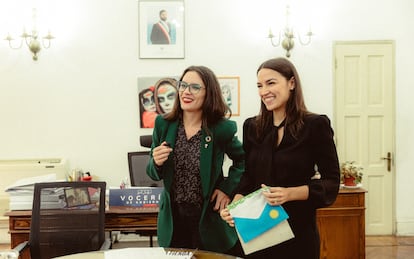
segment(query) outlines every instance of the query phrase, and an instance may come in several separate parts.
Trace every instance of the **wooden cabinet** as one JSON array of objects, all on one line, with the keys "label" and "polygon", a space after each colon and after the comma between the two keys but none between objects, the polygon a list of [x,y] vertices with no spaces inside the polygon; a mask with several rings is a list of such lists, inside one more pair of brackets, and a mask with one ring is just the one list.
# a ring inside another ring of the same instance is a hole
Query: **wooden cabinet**
[{"label": "wooden cabinet", "polygon": [[[20,244],[21,243],[29,240],[29,236],[31,220],[31,211],[19,211],[18,215],[17,215],[10,217],[6,212],[6,216],[9,216],[9,231],[11,238],[11,247],[13,248]],[[25,249],[21,255],[20,254],[19,259],[23,259],[30,258],[30,253],[28,249]]]},{"label": "wooden cabinet", "polygon": [[329,207],[317,210],[317,221],[319,229],[321,244],[321,248],[320,259],[342,259],[347,258],[358,259],[365,258],[365,196],[366,190],[359,188],[355,189],[341,189],[334,204]]}]

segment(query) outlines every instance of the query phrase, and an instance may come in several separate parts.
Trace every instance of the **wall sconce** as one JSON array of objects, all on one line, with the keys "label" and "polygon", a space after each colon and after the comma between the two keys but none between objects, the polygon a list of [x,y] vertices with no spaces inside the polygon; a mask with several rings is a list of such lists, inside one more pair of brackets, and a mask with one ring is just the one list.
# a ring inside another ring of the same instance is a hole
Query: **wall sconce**
[{"label": "wall sconce", "polygon": [[19,49],[23,46],[23,42],[26,42],[25,43],[29,49],[33,54],[33,60],[38,60],[37,52],[38,53],[41,49],[43,45],[43,48],[47,49],[49,48],[51,44],[51,40],[55,38],[53,36],[49,31],[47,35],[43,37],[42,38],[40,42],[38,39],[38,31],[36,27],[36,8],[32,8],[32,13],[33,27],[31,33],[32,34],[27,33],[25,29],[23,29],[23,32],[21,36],[21,41],[19,46],[13,46],[12,41],[16,40],[8,33],[7,37],[5,38],[9,43],[9,47],[13,49]]},{"label": "wall sconce", "polygon": [[[270,28],[268,38],[270,38],[271,43],[274,47],[278,47],[281,43],[282,47],[286,50],[286,57],[290,58],[291,54],[290,52],[292,48],[293,50],[294,44],[294,40],[295,36],[293,28],[290,26],[289,19],[290,14],[289,7],[288,5],[286,8],[286,25],[284,29],[284,30],[279,32],[278,43],[276,44],[274,43],[273,38],[275,37]],[[305,36],[308,37],[306,42],[302,41],[302,40],[299,34],[297,34],[299,41],[303,46],[308,45],[311,43],[311,38],[314,34],[309,27],[309,31],[307,32]],[[282,32],[283,34],[283,41],[282,38]]]}]

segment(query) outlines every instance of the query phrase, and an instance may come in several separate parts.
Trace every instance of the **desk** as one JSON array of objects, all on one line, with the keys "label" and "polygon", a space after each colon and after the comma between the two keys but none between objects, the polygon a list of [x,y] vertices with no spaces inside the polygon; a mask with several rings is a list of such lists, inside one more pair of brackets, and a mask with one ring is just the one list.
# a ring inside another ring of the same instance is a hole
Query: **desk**
[{"label": "desk", "polygon": [[164,258],[163,255],[165,255],[166,251],[193,252],[194,257],[198,259],[238,259],[236,257],[229,255],[212,252],[208,251],[197,250],[193,250],[170,248],[161,248],[132,248],[116,249],[105,251],[97,251],[77,254],[59,257],[54,259],[97,259],[114,258],[118,259],[129,258],[127,259],[134,258],[150,259],[157,258]]},{"label": "desk", "polygon": [[[145,233],[156,235],[158,208],[135,208],[131,209],[125,208],[111,208],[105,212],[105,231],[119,231]],[[23,242],[28,240],[29,238],[31,219],[31,211],[10,211],[4,215],[9,217],[9,231],[11,238],[11,247],[14,247]],[[22,259],[29,259],[30,257],[29,251],[27,250],[19,257]]]},{"label": "desk", "polygon": [[[321,259],[350,258],[361,259],[365,259],[365,196],[366,190],[360,188],[356,189],[341,189],[335,203],[329,207],[317,210],[317,221],[319,229],[321,242]],[[156,233],[158,208],[151,208],[132,210],[117,208],[112,208],[106,212],[105,227],[106,231],[152,231]],[[11,246],[14,247],[18,244],[28,239],[30,230],[30,223],[31,211],[12,211],[5,214],[9,219],[9,232],[11,236]],[[29,255],[24,255],[20,258],[29,259]]]}]

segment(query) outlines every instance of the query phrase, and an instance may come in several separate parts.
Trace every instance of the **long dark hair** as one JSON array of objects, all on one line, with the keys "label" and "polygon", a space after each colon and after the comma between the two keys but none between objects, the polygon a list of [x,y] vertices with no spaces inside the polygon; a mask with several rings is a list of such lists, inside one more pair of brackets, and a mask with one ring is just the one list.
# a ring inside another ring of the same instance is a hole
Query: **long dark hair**
[{"label": "long dark hair", "polygon": [[[185,74],[192,71],[197,73],[203,81],[205,87],[206,95],[203,103],[202,110],[202,126],[205,130],[210,126],[215,124],[222,119],[226,117],[229,118],[231,117],[231,111],[225,102],[221,92],[221,88],[218,80],[216,76],[212,70],[207,67],[203,66],[191,66],[185,69],[180,78],[180,82],[182,80]],[[173,120],[182,119],[183,111],[180,105],[179,94],[175,101],[174,106],[171,112],[164,115],[164,119],[172,121]]]},{"label": "long dark hair", "polygon": [[[257,73],[264,68],[276,71],[288,80],[294,77],[295,86],[290,95],[286,105],[286,122],[285,127],[292,136],[296,138],[304,123],[304,117],[310,113],[307,109],[305,104],[299,75],[294,65],[290,61],[285,58],[274,58],[264,62],[258,67]],[[257,137],[263,136],[264,131],[273,125],[273,111],[268,111],[262,101],[259,115],[256,118],[257,126]]]}]

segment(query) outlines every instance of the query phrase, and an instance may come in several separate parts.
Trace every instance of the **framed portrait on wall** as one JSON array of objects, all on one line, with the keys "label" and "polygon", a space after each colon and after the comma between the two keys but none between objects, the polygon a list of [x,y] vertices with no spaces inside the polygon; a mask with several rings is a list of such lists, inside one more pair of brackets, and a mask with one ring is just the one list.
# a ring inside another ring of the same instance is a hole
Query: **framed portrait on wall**
[{"label": "framed portrait on wall", "polygon": [[154,128],[155,119],[158,114],[163,114],[171,111],[174,103],[177,96],[176,79],[177,77],[158,77],[138,77],[138,98],[139,106],[140,128]]},{"label": "framed portrait on wall", "polygon": [[185,27],[184,20],[184,1],[182,0],[165,1],[145,0],[139,0],[139,20],[139,58],[144,59],[177,59],[184,58],[185,49],[184,46],[184,31]]},{"label": "framed portrait on wall", "polygon": [[232,112],[232,116],[240,116],[240,77],[236,76],[218,76],[218,78],[223,96],[224,99],[227,104],[230,108]]}]

